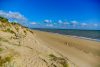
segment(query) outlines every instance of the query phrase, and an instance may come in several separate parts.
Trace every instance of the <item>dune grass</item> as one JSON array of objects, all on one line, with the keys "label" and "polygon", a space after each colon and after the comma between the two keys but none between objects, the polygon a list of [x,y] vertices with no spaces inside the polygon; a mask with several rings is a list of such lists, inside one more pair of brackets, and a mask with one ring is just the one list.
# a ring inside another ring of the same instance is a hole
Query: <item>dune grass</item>
[{"label": "dune grass", "polygon": [[51,60],[61,64],[63,67],[69,67],[67,62],[64,58],[60,57],[56,57],[55,55],[51,54],[48,56],[52,59]]},{"label": "dune grass", "polygon": [[3,59],[0,55],[0,66],[2,66],[6,63],[11,61],[12,60],[12,56],[8,56],[4,58]]},{"label": "dune grass", "polygon": [[0,41],[7,42],[9,41],[3,38],[0,38]]},{"label": "dune grass", "polygon": [[3,48],[0,48],[0,52],[3,51]]},{"label": "dune grass", "polygon": [[5,31],[5,32],[16,33],[13,31],[9,28],[8,27]]}]

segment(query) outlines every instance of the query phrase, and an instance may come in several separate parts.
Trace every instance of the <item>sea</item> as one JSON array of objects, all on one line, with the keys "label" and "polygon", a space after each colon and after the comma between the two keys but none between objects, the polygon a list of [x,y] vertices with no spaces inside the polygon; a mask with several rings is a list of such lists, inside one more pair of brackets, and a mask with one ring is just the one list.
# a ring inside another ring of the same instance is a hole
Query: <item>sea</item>
[{"label": "sea", "polygon": [[54,33],[58,34],[69,35],[76,37],[78,37],[92,40],[99,41],[100,43],[100,30],[85,30],[71,29],[55,29],[41,28],[33,28],[31,29],[42,31]]}]

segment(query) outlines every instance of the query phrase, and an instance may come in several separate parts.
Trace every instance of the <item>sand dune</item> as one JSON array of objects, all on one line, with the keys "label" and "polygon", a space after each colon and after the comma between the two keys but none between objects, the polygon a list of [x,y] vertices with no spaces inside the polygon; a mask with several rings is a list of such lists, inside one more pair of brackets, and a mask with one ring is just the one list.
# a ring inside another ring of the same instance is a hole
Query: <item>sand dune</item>
[{"label": "sand dune", "polygon": [[53,50],[50,48],[45,44],[42,41],[38,41],[41,40],[37,38],[37,33],[36,35],[35,31],[33,31],[20,25],[15,23],[13,24],[6,22],[0,22],[0,27],[1,25],[0,30],[0,67],[68,67],[69,63],[67,59],[63,56],[54,50]]},{"label": "sand dune", "polygon": [[15,23],[13,24],[6,22],[0,22],[0,67],[100,67],[100,42],[99,42],[88,40],[83,39],[74,37],[72,36],[67,36],[56,34],[55,34],[44,32],[33,30],[31,30],[20,25]]}]

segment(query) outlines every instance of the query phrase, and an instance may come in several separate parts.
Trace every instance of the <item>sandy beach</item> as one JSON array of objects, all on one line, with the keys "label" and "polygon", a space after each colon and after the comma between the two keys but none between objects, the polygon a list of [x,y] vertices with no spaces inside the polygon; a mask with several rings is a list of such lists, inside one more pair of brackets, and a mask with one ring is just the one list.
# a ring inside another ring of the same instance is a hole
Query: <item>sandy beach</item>
[{"label": "sandy beach", "polygon": [[100,0],[0,0],[0,67],[100,67]]},{"label": "sandy beach", "polygon": [[100,60],[100,42],[93,41],[84,39],[83,38],[79,38],[71,36],[66,36],[58,34],[50,33],[45,32],[35,31],[37,37],[35,38],[38,38],[39,41],[52,49],[60,53],[66,57],[66,59],[67,57],[69,61],[74,64],[78,67],[100,67],[100,62],[99,64]]}]

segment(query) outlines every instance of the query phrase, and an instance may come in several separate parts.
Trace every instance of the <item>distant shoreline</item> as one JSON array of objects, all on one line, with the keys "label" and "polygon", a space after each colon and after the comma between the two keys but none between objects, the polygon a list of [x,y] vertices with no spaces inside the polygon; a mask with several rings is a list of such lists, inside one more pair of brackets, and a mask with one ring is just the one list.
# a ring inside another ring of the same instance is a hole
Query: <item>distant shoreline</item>
[{"label": "distant shoreline", "polygon": [[76,37],[74,38],[79,38],[87,40],[95,41],[100,42],[100,39],[98,39],[86,37],[75,35],[71,35],[59,33],[50,31],[46,31],[37,29],[33,29],[31,30],[36,30],[44,32],[49,32],[50,33],[62,35],[67,36]]},{"label": "distant shoreline", "polygon": [[[94,39],[85,37],[72,35],[62,34],[58,33],[48,32],[51,33],[61,35],[74,37],[77,38],[79,38],[87,40],[95,41],[100,42],[100,40],[98,39]],[[43,30],[43,32],[44,32],[44,31]]]}]

